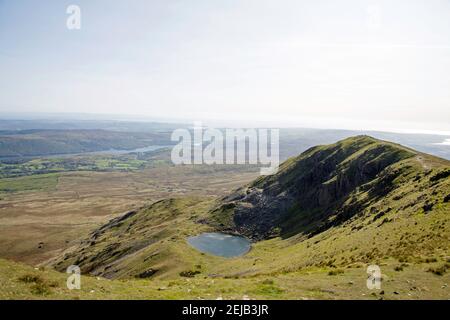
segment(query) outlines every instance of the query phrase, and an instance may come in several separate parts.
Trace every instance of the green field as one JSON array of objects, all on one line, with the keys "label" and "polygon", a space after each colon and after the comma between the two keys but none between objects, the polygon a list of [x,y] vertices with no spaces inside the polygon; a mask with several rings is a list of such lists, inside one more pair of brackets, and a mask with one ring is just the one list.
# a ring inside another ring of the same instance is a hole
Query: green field
[{"label": "green field", "polygon": [[133,153],[121,155],[80,155],[67,157],[49,158],[40,158],[28,160],[16,161],[6,161],[0,162],[0,178],[6,178],[42,174],[81,171],[136,171],[148,168],[171,165],[167,149],[138,154]]}]

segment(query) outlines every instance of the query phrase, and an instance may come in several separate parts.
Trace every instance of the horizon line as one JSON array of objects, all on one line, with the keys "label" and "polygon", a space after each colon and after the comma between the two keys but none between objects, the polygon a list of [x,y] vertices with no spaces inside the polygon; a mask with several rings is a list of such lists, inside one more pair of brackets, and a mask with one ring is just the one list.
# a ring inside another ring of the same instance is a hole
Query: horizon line
[{"label": "horizon line", "polygon": [[[377,126],[370,126],[364,129],[349,125],[323,126],[311,124],[295,122],[295,116],[286,121],[280,120],[245,119],[240,119],[209,117],[204,117],[200,120],[196,117],[177,117],[160,115],[154,116],[143,114],[91,113],[87,112],[30,112],[22,111],[16,112],[4,111],[0,111],[0,120],[8,121],[108,121],[131,122],[138,122],[142,123],[151,122],[173,124],[180,124],[189,125],[195,122],[205,123],[205,127],[223,127],[258,128],[301,129],[335,130],[348,131],[375,132],[380,132],[402,134],[418,134],[433,135],[450,136],[450,130],[410,129],[412,128],[397,128]],[[324,118],[324,122],[332,120],[335,124],[346,120],[348,123],[355,122],[361,123],[361,120],[350,119]],[[304,119],[318,121],[319,117],[305,117]]]}]

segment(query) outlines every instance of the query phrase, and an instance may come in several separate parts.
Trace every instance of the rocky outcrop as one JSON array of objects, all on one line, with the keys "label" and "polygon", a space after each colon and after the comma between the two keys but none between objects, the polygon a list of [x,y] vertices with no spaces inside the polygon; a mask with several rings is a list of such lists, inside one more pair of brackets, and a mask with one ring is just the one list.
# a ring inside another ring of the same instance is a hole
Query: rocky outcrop
[{"label": "rocky outcrop", "polygon": [[288,160],[282,164],[277,174],[259,179],[249,185],[222,199],[214,211],[210,222],[214,224],[221,219],[220,214],[229,214],[228,224],[221,223],[220,227],[230,229],[257,240],[279,235],[286,236],[301,232],[314,234],[330,225],[331,219],[334,224],[343,222],[358,212],[370,199],[366,198],[362,202],[361,189],[371,197],[377,197],[382,192],[389,192],[393,180],[400,174],[402,170],[393,170],[391,166],[406,158],[414,156],[414,152],[404,147],[365,136],[359,136],[341,141],[333,145],[314,147],[297,157]]}]

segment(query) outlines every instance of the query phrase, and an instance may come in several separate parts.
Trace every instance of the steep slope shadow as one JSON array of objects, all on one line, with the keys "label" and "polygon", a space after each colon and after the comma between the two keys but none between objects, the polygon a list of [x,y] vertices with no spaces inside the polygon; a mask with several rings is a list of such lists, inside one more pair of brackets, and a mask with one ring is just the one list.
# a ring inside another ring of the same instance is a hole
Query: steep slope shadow
[{"label": "steep slope shadow", "polygon": [[[399,145],[365,136],[358,136],[343,140],[331,145],[313,147],[296,157],[290,159],[282,164],[278,173],[272,176],[262,177],[221,200],[213,211],[209,223],[222,230],[243,234],[255,240],[260,240],[279,236],[287,238],[300,233],[309,237],[342,223],[361,213],[373,203],[382,198],[394,189],[400,186],[402,177],[407,178],[418,170],[414,160],[408,161],[419,153]],[[429,170],[420,161],[424,171]],[[420,159],[431,156],[423,155]]]}]

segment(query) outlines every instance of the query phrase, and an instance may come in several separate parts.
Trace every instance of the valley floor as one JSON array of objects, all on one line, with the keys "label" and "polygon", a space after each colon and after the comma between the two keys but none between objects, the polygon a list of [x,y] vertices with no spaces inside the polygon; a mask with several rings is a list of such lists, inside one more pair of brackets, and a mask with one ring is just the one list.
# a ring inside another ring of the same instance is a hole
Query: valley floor
[{"label": "valley floor", "polygon": [[90,231],[118,215],[163,198],[188,194],[203,196],[220,196],[233,189],[254,179],[257,175],[256,171],[229,170],[213,171],[209,168],[176,167],[164,166],[132,172],[74,172],[49,175],[36,175],[16,178],[0,179],[3,184],[16,185],[19,190],[14,192],[0,192],[0,257],[31,264],[37,264],[57,255],[60,251],[74,245]]}]

